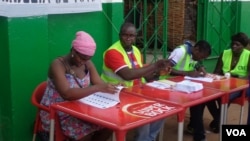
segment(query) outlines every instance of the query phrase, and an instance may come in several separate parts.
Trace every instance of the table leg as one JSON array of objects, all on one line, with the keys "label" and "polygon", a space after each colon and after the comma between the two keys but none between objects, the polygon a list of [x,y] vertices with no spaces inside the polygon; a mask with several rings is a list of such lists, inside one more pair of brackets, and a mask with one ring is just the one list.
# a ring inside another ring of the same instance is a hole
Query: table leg
[{"label": "table leg", "polygon": [[50,130],[49,141],[54,141],[54,123],[55,123],[54,119],[51,119],[50,122]]},{"label": "table leg", "polygon": [[220,116],[220,127],[219,136],[219,140],[222,141],[222,125],[224,125],[226,123],[227,119],[227,109],[229,98],[228,93],[224,93],[226,94],[221,98],[221,109],[220,113],[221,111]]},{"label": "table leg", "polygon": [[112,141],[116,141],[116,136],[114,132],[113,131],[112,137]]},{"label": "table leg", "polygon": [[163,141],[164,128],[164,126],[163,126],[160,131],[159,136],[159,137],[158,141]]},{"label": "table leg", "polygon": [[225,105],[224,108],[224,115],[223,124],[226,124],[227,122],[227,116],[228,108],[228,104],[226,103],[227,104],[223,104]]},{"label": "table leg", "polygon": [[222,126],[224,123],[225,117],[224,119],[225,113],[225,105],[227,105],[222,103],[221,105],[220,118],[220,127],[219,136],[219,140],[222,141]]},{"label": "table leg", "polygon": [[182,121],[183,122],[178,122],[178,141],[183,141],[183,136],[184,126],[184,122]]},{"label": "table leg", "polygon": [[184,125],[184,120],[186,108],[184,108],[182,112],[178,113],[178,117],[177,115],[178,121],[178,131],[177,140],[179,141],[183,141],[183,137]]},{"label": "table leg", "polygon": [[55,112],[52,108],[50,114],[50,128],[49,141],[54,141],[54,133],[55,129],[54,131],[55,125]]},{"label": "table leg", "polygon": [[115,131],[116,139],[116,141],[125,141],[126,140],[125,135],[126,137],[126,131]]}]

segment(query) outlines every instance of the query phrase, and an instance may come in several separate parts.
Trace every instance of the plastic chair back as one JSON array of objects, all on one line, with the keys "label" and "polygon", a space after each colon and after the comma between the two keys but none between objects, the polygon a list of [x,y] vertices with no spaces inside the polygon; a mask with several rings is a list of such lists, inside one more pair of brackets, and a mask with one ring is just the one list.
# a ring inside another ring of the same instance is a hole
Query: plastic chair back
[{"label": "plastic chair back", "polygon": [[[47,82],[45,81],[43,82],[42,82],[37,86],[33,92],[31,99],[31,103],[35,106],[36,106],[38,110],[36,114],[36,118],[33,133],[33,141],[37,140],[36,139],[36,136],[38,132],[43,131],[40,115],[40,111],[43,110],[49,112],[50,112],[50,108],[46,106],[40,104],[40,102],[42,98],[47,86]],[[59,124],[57,117],[56,120],[56,129],[54,130],[58,131],[56,133],[55,140],[58,141],[64,141],[66,138],[62,132],[60,127]]]},{"label": "plastic chair back", "polygon": [[242,124],[244,111],[244,107],[245,103],[247,100],[246,94],[246,90],[244,90],[241,94],[241,96],[236,98],[231,101],[231,104],[237,104],[241,106],[240,115],[240,117],[239,124]]}]

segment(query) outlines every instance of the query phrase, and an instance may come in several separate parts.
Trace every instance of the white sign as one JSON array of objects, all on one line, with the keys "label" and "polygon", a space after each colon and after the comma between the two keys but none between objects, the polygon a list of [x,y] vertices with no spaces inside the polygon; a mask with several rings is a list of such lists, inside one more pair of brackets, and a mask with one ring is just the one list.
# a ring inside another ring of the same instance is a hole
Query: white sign
[{"label": "white sign", "polygon": [[102,11],[102,5],[101,0],[11,0],[13,1],[7,0],[3,0],[1,1],[0,2],[0,14],[1,16],[12,17],[20,17],[35,16],[52,14],[73,13],[81,13],[98,11]]}]

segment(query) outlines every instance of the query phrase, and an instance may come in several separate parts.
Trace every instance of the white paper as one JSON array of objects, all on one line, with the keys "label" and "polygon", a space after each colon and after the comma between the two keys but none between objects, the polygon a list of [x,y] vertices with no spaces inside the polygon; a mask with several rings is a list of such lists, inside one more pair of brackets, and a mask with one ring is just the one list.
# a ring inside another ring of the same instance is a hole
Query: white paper
[{"label": "white paper", "polygon": [[114,106],[120,102],[120,97],[119,99],[120,92],[123,87],[122,86],[118,86],[119,92],[118,90],[115,94],[111,94],[102,92],[97,92],[90,95],[79,100],[79,101],[92,106],[103,109],[108,108]]},{"label": "white paper", "polygon": [[146,83],[146,85],[156,88],[161,89],[167,89],[171,88],[171,85],[170,85],[166,83],[157,81],[153,81],[153,82]]},{"label": "white paper", "polygon": [[193,82],[189,80],[184,80],[182,81],[177,83],[175,87],[172,88],[175,90],[185,92],[189,94],[193,92],[195,92],[203,89],[203,85],[201,83]]},{"label": "white paper", "polygon": [[195,80],[207,82],[213,82],[213,78],[207,77],[193,77],[185,76],[184,79],[193,80]]},{"label": "white paper", "polygon": [[176,82],[164,79],[162,80],[158,80],[158,82],[166,83],[167,84],[171,86],[175,86],[176,84]]}]

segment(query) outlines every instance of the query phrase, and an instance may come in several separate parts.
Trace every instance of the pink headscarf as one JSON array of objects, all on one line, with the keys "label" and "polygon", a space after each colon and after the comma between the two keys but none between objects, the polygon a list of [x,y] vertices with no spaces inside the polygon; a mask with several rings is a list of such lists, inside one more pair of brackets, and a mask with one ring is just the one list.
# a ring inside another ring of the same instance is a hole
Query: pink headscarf
[{"label": "pink headscarf", "polygon": [[83,31],[79,31],[76,33],[76,37],[74,41],[73,39],[72,46],[75,50],[81,54],[91,56],[93,56],[95,52],[96,48],[96,44],[93,38],[87,33]]}]

